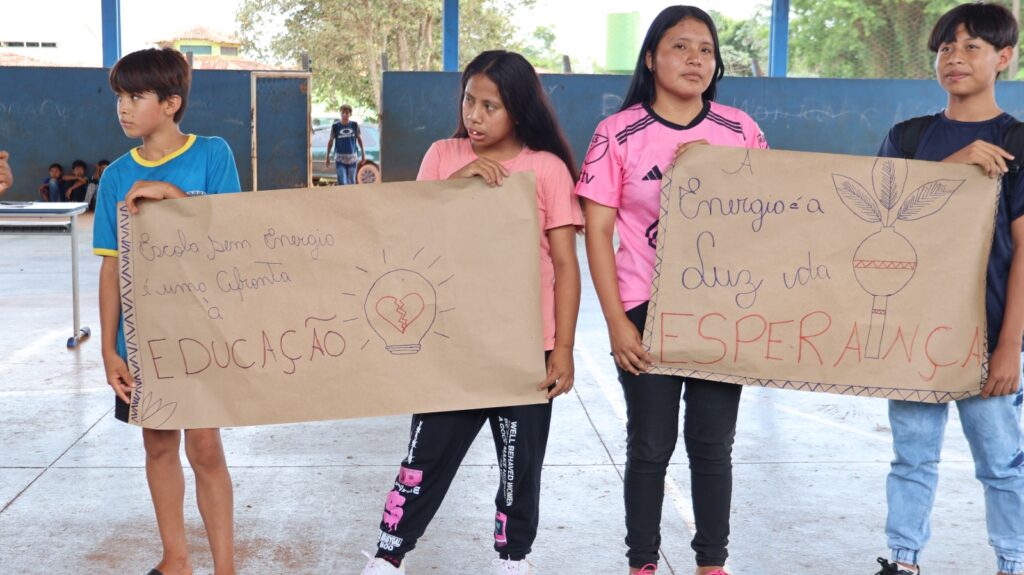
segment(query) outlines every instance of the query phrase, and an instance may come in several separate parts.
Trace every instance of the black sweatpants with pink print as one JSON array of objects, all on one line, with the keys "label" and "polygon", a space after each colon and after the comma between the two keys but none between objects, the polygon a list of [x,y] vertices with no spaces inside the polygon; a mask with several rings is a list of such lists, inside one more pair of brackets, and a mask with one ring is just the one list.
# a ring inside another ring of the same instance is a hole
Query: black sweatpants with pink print
[{"label": "black sweatpants with pink print", "polygon": [[551,421],[552,407],[550,402],[543,404],[413,415],[408,454],[401,465],[392,490],[387,497],[379,534],[377,556],[400,560],[413,549],[438,510],[468,450],[485,422],[490,424],[500,473],[496,504],[494,547],[501,557],[520,561],[530,552],[538,529],[541,474]]}]

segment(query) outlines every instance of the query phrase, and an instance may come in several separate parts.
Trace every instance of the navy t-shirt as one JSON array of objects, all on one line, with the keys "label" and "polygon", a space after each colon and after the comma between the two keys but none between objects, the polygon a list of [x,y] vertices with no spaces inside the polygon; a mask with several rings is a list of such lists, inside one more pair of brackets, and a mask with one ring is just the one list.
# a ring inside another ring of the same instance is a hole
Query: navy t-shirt
[{"label": "navy t-shirt", "polygon": [[[331,133],[331,138],[335,139],[334,151],[336,155],[336,160],[341,161],[337,156],[344,155],[356,155],[358,148],[356,137],[360,135],[358,124],[354,121],[350,121],[343,125],[340,121],[336,121],[332,124]],[[347,163],[355,163],[353,162],[344,162]]]},{"label": "navy t-shirt", "polygon": [[[1002,325],[1007,293],[1007,285],[1014,248],[1010,224],[1024,214],[1024,177],[1019,177],[1015,189],[1007,189],[1008,179],[1004,177],[1003,188],[997,210],[993,242],[988,264],[987,277],[986,310],[988,330],[989,352],[994,351]],[[1015,120],[1011,115],[1004,113],[993,119],[981,122],[962,122],[949,119],[941,111],[932,123],[922,132],[914,159],[933,161],[940,161],[977,140],[982,140],[999,146],[1003,145],[1006,133]],[[898,135],[893,128],[883,142],[879,152],[882,157],[901,157]]]}]

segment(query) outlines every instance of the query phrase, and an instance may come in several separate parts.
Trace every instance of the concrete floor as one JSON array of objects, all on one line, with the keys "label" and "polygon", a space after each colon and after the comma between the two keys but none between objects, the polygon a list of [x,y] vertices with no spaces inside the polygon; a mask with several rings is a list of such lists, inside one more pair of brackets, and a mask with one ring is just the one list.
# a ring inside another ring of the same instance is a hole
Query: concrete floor
[{"label": "concrete floor", "polygon": [[[142,574],[158,560],[160,549],[146,485],[140,431],[112,419],[112,395],[103,378],[96,302],[98,259],[92,256],[89,219],[81,229],[83,324],[93,327],[94,337],[74,352],[64,348],[71,331],[70,266],[66,236],[0,236],[0,348],[5,350],[0,363],[0,574],[67,573]],[[878,570],[874,558],[884,552],[884,482],[891,453],[884,401],[750,388],[744,392],[735,456],[735,487],[730,568],[732,575],[810,574],[867,575]],[[407,417],[226,429],[223,435],[235,485],[238,559],[241,574],[358,574],[364,563],[359,550],[372,549],[384,499],[406,447]],[[621,476],[625,450],[624,407],[607,348],[607,335],[584,263],[584,294],[577,340],[575,391],[557,401],[545,473],[540,534],[531,557],[538,574],[615,574],[625,572]],[[409,574],[488,573],[496,473],[490,439],[480,436],[432,527],[407,561]],[[926,574],[995,573],[995,562],[986,540],[982,494],[954,413],[949,430],[934,521],[934,537],[925,557]],[[692,574],[688,469],[681,446],[671,465],[663,522],[663,573]],[[186,497],[186,512],[197,575],[213,571],[192,492]]]}]

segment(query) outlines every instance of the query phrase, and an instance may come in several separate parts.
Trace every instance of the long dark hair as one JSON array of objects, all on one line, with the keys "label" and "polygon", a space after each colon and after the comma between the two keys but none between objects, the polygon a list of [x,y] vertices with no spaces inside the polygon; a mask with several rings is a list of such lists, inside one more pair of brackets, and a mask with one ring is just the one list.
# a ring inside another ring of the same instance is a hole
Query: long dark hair
[{"label": "long dark hair", "polygon": [[621,111],[639,103],[650,105],[654,100],[656,95],[654,73],[647,67],[646,54],[656,54],[658,44],[668,30],[686,18],[690,18],[703,22],[708,28],[713,40],[716,66],[709,86],[701,96],[706,102],[715,100],[718,81],[724,76],[725,67],[721,54],[717,30],[713,21],[709,14],[695,6],[677,5],[666,8],[654,19],[647,32],[640,50],[630,85],[620,110]]},{"label": "long dark hair", "polygon": [[467,138],[468,134],[464,122],[462,111],[462,100],[469,79],[481,73],[497,85],[504,106],[513,122],[515,137],[526,146],[536,151],[546,151],[552,153],[564,162],[574,181],[579,177],[571,149],[559,125],[547,95],[532,65],[518,53],[502,50],[492,50],[481,53],[468,64],[462,75],[457,128],[453,138]]}]

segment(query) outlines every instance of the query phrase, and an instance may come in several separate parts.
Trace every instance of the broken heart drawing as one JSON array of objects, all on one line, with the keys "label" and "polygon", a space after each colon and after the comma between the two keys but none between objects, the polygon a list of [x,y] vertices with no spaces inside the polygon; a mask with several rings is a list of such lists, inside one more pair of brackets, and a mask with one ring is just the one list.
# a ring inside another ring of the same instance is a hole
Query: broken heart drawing
[{"label": "broken heart drawing", "polygon": [[377,301],[375,308],[377,314],[402,334],[422,315],[426,305],[421,295],[417,293],[409,293],[399,299],[393,296],[384,296]]},{"label": "broken heart drawing", "polygon": [[379,277],[368,292],[364,306],[365,317],[373,330],[383,341],[388,352],[395,355],[417,354],[421,348],[421,342],[433,325],[437,315],[436,292],[434,285],[420,273],[406,269],[395,269]]}]

